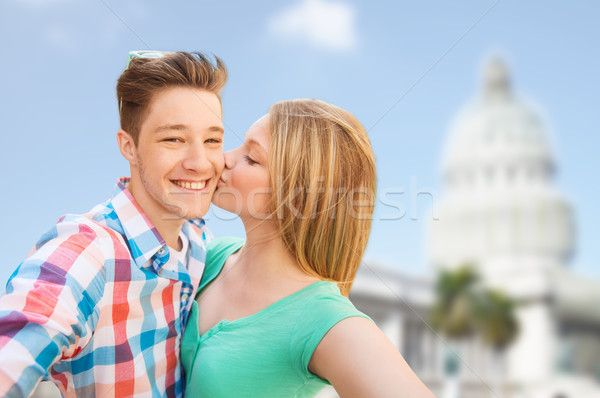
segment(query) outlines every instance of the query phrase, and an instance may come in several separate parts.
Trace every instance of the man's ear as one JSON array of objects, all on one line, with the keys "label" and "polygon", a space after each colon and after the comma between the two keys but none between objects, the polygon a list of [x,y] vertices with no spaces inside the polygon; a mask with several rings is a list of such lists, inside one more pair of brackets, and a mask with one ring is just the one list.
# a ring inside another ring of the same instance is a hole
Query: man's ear
[{"label": "man's ear", "polygon": [[117,136],[116,136],[119,149],[124,158],[129,161],[130,164],[135,162],[136,157],[135,156],[136,146],[132,136],[123,129],[121,129],[117,132]]}]

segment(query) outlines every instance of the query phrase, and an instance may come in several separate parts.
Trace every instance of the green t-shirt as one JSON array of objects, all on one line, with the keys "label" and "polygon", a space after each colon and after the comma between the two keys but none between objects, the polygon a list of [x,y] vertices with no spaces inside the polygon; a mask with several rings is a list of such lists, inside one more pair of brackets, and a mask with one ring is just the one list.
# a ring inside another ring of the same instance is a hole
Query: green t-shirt
[{"label": "green t-shirt", "polygon": [[[341,294],[336,283],[325,281],[318,281],[252,315],[232,321],[223,320],[200,337],[198,327],[198,306],[194,301],[183,338],[181,358],[186,374],[186,397],[230,398],[257,398],[312,397],[329,383],[309,372],[307,367],[314,351],[326,333],[336,324],[343,319],[356,316],[370,318],[358,311],[348,299]],[[227,258],[243,246],[244,240],[237,238],[221,238],[209,244],[204,274],[200,283],[199,292],[220,273]]]}]

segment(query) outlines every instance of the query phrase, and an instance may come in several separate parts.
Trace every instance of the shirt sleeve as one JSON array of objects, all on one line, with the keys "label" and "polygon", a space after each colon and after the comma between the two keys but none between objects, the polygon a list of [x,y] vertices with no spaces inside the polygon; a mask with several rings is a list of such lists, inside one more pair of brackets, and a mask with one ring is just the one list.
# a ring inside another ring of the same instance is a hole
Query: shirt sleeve
[{"label": "shirt sleeve", "polygon": [[97,244],[97,232],[88,225],[72,222],[60,222],[41,238],[26,260],[21,264],[9,279],[5,295],[0,298],[0,397],[27,397],[56,360],[71,358],[81,351],[90,340],[98,316],[96,305],[102,296],[104,288],[104,256]]},{"label": "shirt sleeve", "polygon": [[309,363],[315,350],[328,331],[339,322],[350,317],[362,317],[371,320],[368,316],[356,309],[349,299],[341,295],[325,295],[321,296],[317,296],[308,303],[298,318],[291,334],[290,347],[291,358],[298,371],[306,377],[317,377],[308,370]]}]

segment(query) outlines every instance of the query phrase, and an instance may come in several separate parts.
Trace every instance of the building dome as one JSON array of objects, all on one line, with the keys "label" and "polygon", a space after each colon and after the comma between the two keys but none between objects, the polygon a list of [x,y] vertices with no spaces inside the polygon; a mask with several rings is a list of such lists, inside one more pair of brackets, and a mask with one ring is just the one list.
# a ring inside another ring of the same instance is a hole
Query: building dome
[{"label": "building dome", "polygon": [[479,97],[460,112],[450,131],[450,137],[443,163],[443,172],[447,189],[452,190],[456,189],[472,191],[478,188],[501,187],[512,189],[516,186],[548,182],[554,172],[554,159],[550,143],[541,118],[531,107],[516,98],[512,93],[508,71],[503,62],[495,58],[485,68],[483,90]]},{"label": "building dome", "polygon": [[[549,264],[563,264],[571,255],[573,243],[573,224],[571,207],[553,185],[555,162],[549,137],[542,119],[533,107],[518,99],[512,92],[507,67],[498,59],[489,62],[485,69],[482,93],[469,105],[462,110],[451,128],[442,167],[444,182],[444,195],[436,206],[438,220],[432,226],[431,252],[433,265],[452,268],[467,263],[476,264],[484,273],[495,273],[502,269],[514,276],[517,269],[555,266]],[[539,259],[541,263],[533,266],[532,258]]]}]

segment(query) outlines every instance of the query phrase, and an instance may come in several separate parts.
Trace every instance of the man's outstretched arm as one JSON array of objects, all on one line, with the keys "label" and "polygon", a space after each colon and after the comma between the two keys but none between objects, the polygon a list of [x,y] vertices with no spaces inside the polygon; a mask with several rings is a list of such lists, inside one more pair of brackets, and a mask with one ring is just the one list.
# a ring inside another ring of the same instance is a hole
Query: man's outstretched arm
[{"label": "man's outstretched arm", "polygon": [[60,222],[42,237],[30,255],[18,268],[9,279],[5,295],[0,298],[0,396],[17,397],[27,397],[56,361],[76,355],[90,341],[93,325],[97,320],[96,305],[102,295],[104,286],[104,257],[95,243],[96,233],[88,226],[71,222]]}]

